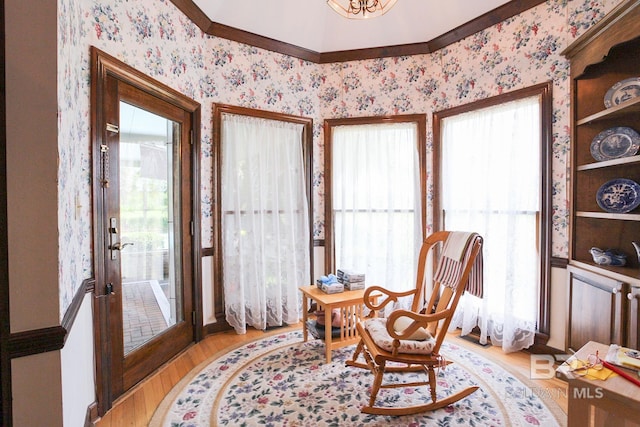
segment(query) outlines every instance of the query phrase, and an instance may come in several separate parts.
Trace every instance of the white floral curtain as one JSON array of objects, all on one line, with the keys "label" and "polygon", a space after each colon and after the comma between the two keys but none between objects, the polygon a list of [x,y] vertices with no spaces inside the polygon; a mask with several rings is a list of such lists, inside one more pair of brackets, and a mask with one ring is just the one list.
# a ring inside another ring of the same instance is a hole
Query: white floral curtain
[{"label": "white floral curtain", "polygon": [[222,120],[222,183],[223,276],[226,320],[239,333],[245,333],[247,324],[259,329],[299,322],[300,311],[298,286],[308,285],[310,274],[308,202],[306,193],[302,144],[302,125],[224,113]]},{"label": "white floral curtain", "polygon": [[379,285],[395,291],[407,290],[415,286],[415,276],[417,257],[423,237],[422,233],[419,178],[420,174],[417,144],[417,125],[413,123],[395,123],[389,124],[349,125],[333,127],[332,144],[332,201],[336,267],[354,270],[365,274],[366,285]]},{"label": "white floral curtain", "polygon": [[530,347],[534,341],[539,303],[539,258],[537,233],[540,205],[541,178],[540,145],[540,106],[538,97],[531,97],[443,119],[442,158],[442,197],[445,229],[475,231],[484,237],[484,295],[482,299],[464,294],[450,328],[461,328],[463,336],[479,325],[481,333],[481,342],[485,344],[489,335],[493,345],[498,345],[508,352]]}]

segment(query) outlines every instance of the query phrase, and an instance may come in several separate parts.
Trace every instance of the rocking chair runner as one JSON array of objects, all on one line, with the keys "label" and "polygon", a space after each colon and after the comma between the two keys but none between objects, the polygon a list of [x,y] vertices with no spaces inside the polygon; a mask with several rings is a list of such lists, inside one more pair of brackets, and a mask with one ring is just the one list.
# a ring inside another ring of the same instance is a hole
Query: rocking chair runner
[{"label": "rocking chair runner", "polygon": [[[478,387],[469,387],[440,400],[436,397],[436,368],[449,363],[440,354],[440,349],[460,297],[465,290],[473,269],[481,289],[481,255],[482,239],[479,234],[441,231],[433,234],[424,241],[419,256],[415,289],[398,293],[375,285],[367,289],[364,296],[364,304],[375,313],[400,297],[413,296],[412,310],[395,310],[386,318],[369,318],[356,325],[361,338],[352,359],[345,363],[350,366],[368,369],[375,374],[369,404],[360,410],[365,413],[391,415],[408,415],[441,408],[459,400],[476,391]],[[408,407],[384,407],[375,405],[379,389],[429,385],[432,403]],[[428,303],[423,307],[424,298],[425,268],[429,252],[441,244],[443,245],[437,269],[434,276],[433,289]],[[425,371],[428,380],[419,382],[383,384],[383,375],[387,372],[404,372],[409,371]],[[373,304],[368,296],[373,292],[383,293],[377,304]],[[454,252],[460,255],[459,259],[450,259],[451,251],[447,249],[455,246]],[[357,361],[362,353],[365,362]],[[388,366],[387,362],[395,362]]]}]

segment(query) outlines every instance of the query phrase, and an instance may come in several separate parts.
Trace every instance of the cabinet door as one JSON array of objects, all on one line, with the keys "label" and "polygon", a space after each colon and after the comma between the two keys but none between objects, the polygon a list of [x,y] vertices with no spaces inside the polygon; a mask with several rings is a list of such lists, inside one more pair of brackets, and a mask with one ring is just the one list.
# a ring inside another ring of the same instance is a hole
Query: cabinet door
[{"label": "cabinet door", "polygon": [[640,287],[634,287],[636,286],[630,288],[630,290],[627,296],[629,300],[628,321],[627,329],[628,333],[627,342],[626,346],[628,347],[637,349],[640,344],[639,305],[640,307]]},{"label": "cabinet door", "polygon": [[622,345],[624,338],[622,318],[623,314],[623,290],[625,283],[572,266],[568,266],[568,311],[566,343],[567,349],[577,350],[590,341],[594,341],[606,344],[616,343]]}]

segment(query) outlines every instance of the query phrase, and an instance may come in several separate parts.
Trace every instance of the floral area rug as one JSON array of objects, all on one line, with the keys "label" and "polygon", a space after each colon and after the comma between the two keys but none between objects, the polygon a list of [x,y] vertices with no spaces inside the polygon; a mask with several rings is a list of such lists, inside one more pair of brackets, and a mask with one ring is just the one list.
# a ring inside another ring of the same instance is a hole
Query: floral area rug
[{"label": "floral area rug", "polygon": [[[176,392],[167,397],[168,403],[160,406],[149,426],[177,427],[228,426],[450,426],[557,426],[566,424],[566,416],[557,408],[550,409],[547,404],[555,405],[555,402],[544,402],[523,383],[501,367],[469,350],[450,342],[443,343],[442,352],[446,359],[455,362],[439,371],[437,391],[439,398],[471,385],[479,385],[479,389],[467,397],[439,410],[408,416],[386,416],[362,414],[359,409],[368,402],[372,376],[368,370],[345,366],[345,361],[352,357],[355,346],[334,350],[331,363],[325,364],[324,342],[318,339],[303,343],[301,330],[271,336],[242,346],[195,369],[193,374],[176,386]],[[428,386],[384,389],[379,392],[377,404],[385,406],[411,405],[430,401]],[[393,374],[384,377],[387,382],[393,380]],[[397,375],[416,376],[415,372]]]}]

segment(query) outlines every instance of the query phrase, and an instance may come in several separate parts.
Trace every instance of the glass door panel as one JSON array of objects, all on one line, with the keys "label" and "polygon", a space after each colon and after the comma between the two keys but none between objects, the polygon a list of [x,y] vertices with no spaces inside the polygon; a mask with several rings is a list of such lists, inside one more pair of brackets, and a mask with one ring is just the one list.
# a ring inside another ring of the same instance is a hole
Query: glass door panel
[{"label": "glass door panel", "polygon": [[122,288],[123,343],[125,356],[135,350],[183,319],[181,307],[182,284],[180,280],[180,256],[175,249],[180,247],[179,232],[175,227],[180,221],[180,198],[175,186],[179,178],[179,156],[174,152],[179,145],[180,124],[121,101],[120,108],[119,181],[120,205],[120,249]]}]

